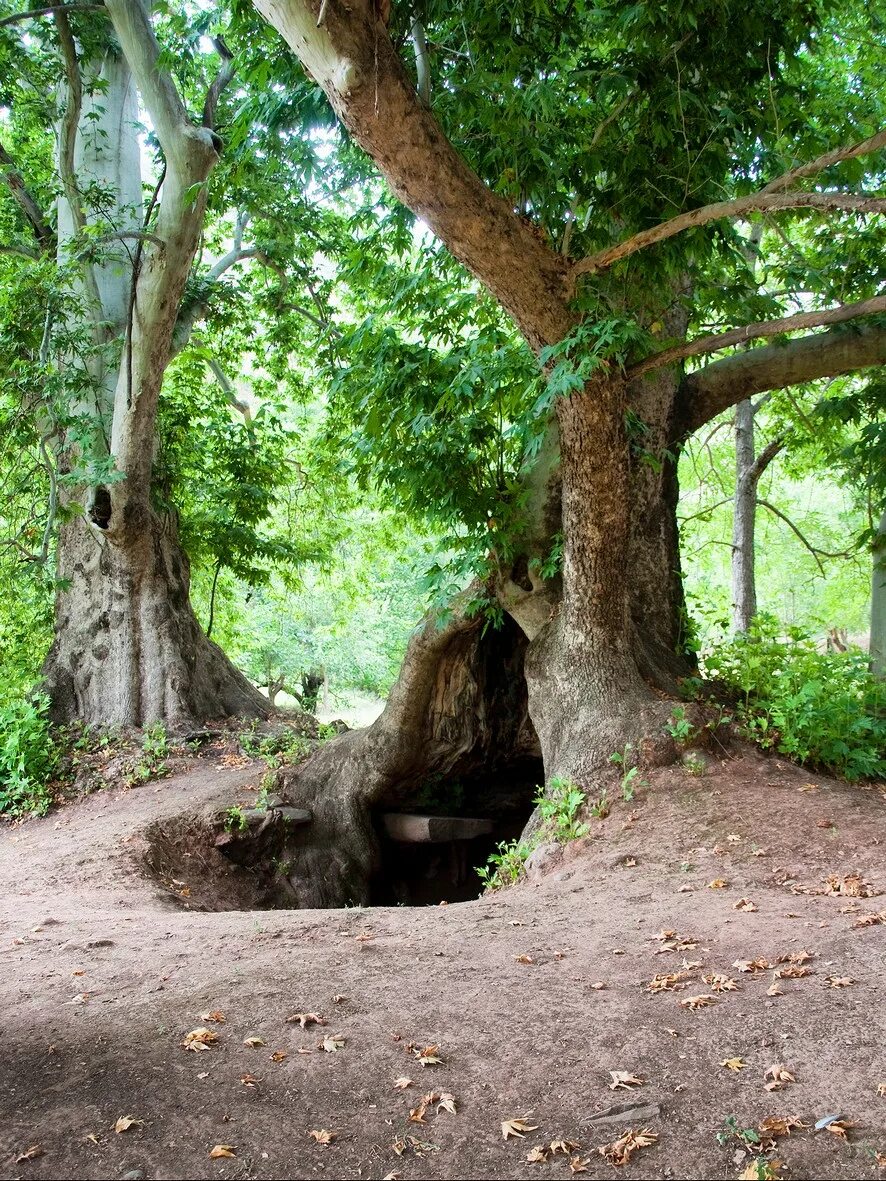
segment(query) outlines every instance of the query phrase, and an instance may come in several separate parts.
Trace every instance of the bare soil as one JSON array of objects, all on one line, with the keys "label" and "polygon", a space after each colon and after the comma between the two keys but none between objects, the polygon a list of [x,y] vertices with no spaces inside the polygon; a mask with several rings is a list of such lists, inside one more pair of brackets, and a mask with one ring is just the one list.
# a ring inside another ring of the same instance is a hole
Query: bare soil
[{"label": "bare soil", "polygon": [[[833,1115],[853,1124],[842,1136],[805,1126],[779,1138],[767,1158],[788,1178],[865,1178],[883,1176],[875,1155],[886,1151],[884,972],[886,799],[881,789],[851,787],[748,752],[695,777],[678,767],[649,773],[646,787],[517,886],[472,902],[431,907],[301,911],[202,911],[187,879],[164,885],[145,869],[145,831],[159,820],[212,812],[254,799],[263,765],[227,766],[209,756],[172,778],[123,790],[107,789],[0,833],[1,972],[0,1172],[4,1178],[529,1178],[570,1177],[733,1178],[753,1159],[724,1123],[755,1130],[767,1117],[793,1117],[808,1125]],[[596,1151],[630,1129],[648,1128],[659,1137],[619,1170]],[[456,1114],[429,1104],[422,1123],[410,1118],[428,1092],[454,1095]],[[205,1053],[182,1048],[184,1035],[201,1026],[218,1035]],[[501,1122],[520,1117],[536,1129],[504,1140]],[[674,990],[649,991],[650,980],[683,970]],[[626,1071],[644,1082],[612,1091],[610,1071]],[[715,972],[736,981],[736,990],[719,992],[702,978]],[[770,1092],[766,1072],[777,1065],[794,1078]],[[416,1053],[433,1045],[440,1062],[422,1065]],[[287,1021],[295,1013],[320,1015],[323,1025]],[[707,995],[716,1003],[693,1009],[680,1002]],[[733,965],[755,959],[772,966],[754,972]],[[210,1158],[216,1145],[231,1145],[235,1156]],[[599,1119],[613,1105],[629,1105],[622,1115]],[[330,1144],[318,1143],[311,1131],[335,1133]],[[120,1116],[139,1121],[116,1133]],[[547,1160],[526,1160],[538,1144]],[[569,1152],[549,1152],[562,1139]]]}]

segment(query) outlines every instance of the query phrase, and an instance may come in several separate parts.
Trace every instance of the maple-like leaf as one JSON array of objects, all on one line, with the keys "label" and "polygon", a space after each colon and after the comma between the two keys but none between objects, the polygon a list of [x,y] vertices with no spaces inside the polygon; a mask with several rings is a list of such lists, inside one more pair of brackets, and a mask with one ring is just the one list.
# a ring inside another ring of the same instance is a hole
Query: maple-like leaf
[{"label": "maple-like leaf", "polygon": [[844,1141],[848,1141],[847,1131],[857,1126],[856,1121],[837,1119],[826,1124],[824,1129]]},{"label": "maple-like leaf", "polygon": [[241,1084],[248,1087],[255,1087],[262,1081],[252,1074],[248,1072],[241,1075]]},{"label": "maple-like leaf", "polygon": [[441,1064],[443,1060],[439,1055],[439,1045],[435,1044],[421,1049],[417,1048],[413,1051],[420,1065],[425,1066]]},{"label": "maple-like leaf", "polygon": [[540,1145],[536,1145],[527,1152],[526,1160],[530,1163],[539,1163],[547,1161],[548,1157],[548,1152]]},{"label": "maple-like leaf", "polygon": [[218,1041],[218,1033],[205,1027],[199,1027],[186,1034],[181,1044],[184,1049],[196,1052],[209,1050],[210,1046]]},{"label": "maple-like leaf", "polygon": [[775,978],[782,979],[798,979],[811,975],[811,969],[805,966],[794,963],[788,963],[777,969],[774,974]]},{"label": "maple-like leaf", "polygon": [[776,1137],[789,1135],[793,1129],[805,1129],[812,1126],[796,1117],[788,1117],[774,1116],[766,1118],[759,1126],[758,1130],[762,1135]]},{"label": "maple-like leaf", "polygon": [[685,998],[679,999],[677,1003],[682,1007],[693,1011],[719,1003],[714,996],[707,994],[701,994]]},{"label": "maple-like leaf", "polygon": [[503,1139],[507,1139],[513,1137],[523,1137],[529,1132],[536,1130],[538,1126],[529,1124],[526,1120],[526,1117],[515,1117],[513,1118],[501,1121],[501,1128]]},{"label": "maple-like leaf", "polygon": [[745,1068],[747,1064],[741,1057],[732,1057],[721,1061],[720,1065],[729,1070],[735,1072],[739,1072]]},{"label": "maple-like leaf", "polygon": [[273,1052],[270,1056],[270,1060],[276,1063],[284,1061],[288,1056],[287,1052],[278,1050]]},{"label": "maple-like leaf", "polygon": [[413,1084],[413,1080],[406,1076],[401,1076],[394,1080],[393,1085],[394,1089],[404,1089]]},{"label": "maple-like leaf", "polygon": [[44,1151],[38,1143],[29,1147],[15,1157],[15,1163],[17,1164],[36,1159],[44,1155]]},{"label": "maple-like leaf", "polygon": [[725,879],[717,878],[706,884],[709,889],[722,889],[728,887],[728,883]]},{"label": "maple-like leaf", "polygon": [[266,1045],[265,1040],[255,1034],[247,1037],[243,1040],[243,1044],[251,1048],[258,1048]]},{"label": "maple-like leaf", "polygon": [[769,1080],[765,1085],[767,1090],[771,1091],[780,1089],[785,1083],[791,1083],[796,1081],[795,1076],[785,1068],[783,1064],[777,1063],[768,1067],[764,1073],[764,1080]]},{"label": "maple-like leaf", "polygon": [[733,903],[733,909],[743,912],[752,912],[758,909],[755,903],[750,898],[742,898]]},{"label": "maple-like leaf", "polygon": [[637,1132],[630,1128],[621,1137],[607,1145],[597,1148],[598,1153],[615,1165],[619,1166],[627,1164],[633,1153],[656,1142],[658,1136],[649,1129],[645,1128]]},{"label": "maple-like leaf", "polygon": [[327,1035],[320,1044],[325,1052],[336,1052],[345,1046],[346,1042],[345,1038],[338,1034]]},{"label": "maple-like leaf", "polygon": [[763,957],[750,960],[737,960],[731,965],[741,973],[755,973],[771,969],[773,965]]},{"label": "maple-like leaf", "polygon": [[569,1155],[575,1151],[579,1147],[577,1143],[561,1139],[550,1142],[549,1146],[550,1154],[555,1155],[560,1154]]},{"label": "maple-like leaf", "polygon": [[331,1144],[337,1137],[337,1133],[326,1129],[315,1129],[308,1132],[308,1136],[317,1142],[318,1144],[325,1145]]},{"label": "maple-like leaf", "polygon": [[781,1174],[782,1162],[775,1160],[768,1160],[761,1156],[756,1156],[738,1176],[738,1181],[778,1181]]},{"label": "maple-like leaf", "polygon": [[144,1125],[144,1120],[128,1115],[117,1118],[114,1127],[114,1131],[119,1134],[124,1132],[133,1127]]},{"label": "maple-like leaf", "polygon": [[225,1015],[222,1011],[216,1010],[202,1013],[199,1014],[199,1019],[205,1022],[210,1021],[220,1024],[224,1024],[226,1020]]},{"label": "maple-like leaf", "polygon": [[445,1111],[451,1114],[456,1114],[456,1099],[451,1093],[445,1092],[437,1095],[436,1112]]},{"label": "maple-like leaf", "polygon": [[712,973],[702,977],[704,983],[708,985],[715,992],[735,991],[738,990],[738,985],[734,980],[724,974]]},{"label": "maple-like leaf", "polygon": [[287,1023],[298,1023],[303,1030],[310,1024],[326,1025],[327,1021],[321,1014],[312,1012],[297,1012],[287,1018]]},{"label": "maple-like leaf", "polygon": [[642,1086],[646,1080],[636,1076],[628,1071],[609,1071],[612,1080],[609,1085],[609,1089],[614,1090],[621,1088],[625,1089],[629,1089],[633,1086]]},{"label": "maple-like leaf", "polygon": [[830,988],[837,988],[848,987],[855,983],[853,978],[845,976],[830,976],[825,979]]},{"label": "maple-like leaf", "polygon": [[586,1173],[591,1158],[584,1158],[577,1155],[570,1158],[569,1165],[571,1174]]}]

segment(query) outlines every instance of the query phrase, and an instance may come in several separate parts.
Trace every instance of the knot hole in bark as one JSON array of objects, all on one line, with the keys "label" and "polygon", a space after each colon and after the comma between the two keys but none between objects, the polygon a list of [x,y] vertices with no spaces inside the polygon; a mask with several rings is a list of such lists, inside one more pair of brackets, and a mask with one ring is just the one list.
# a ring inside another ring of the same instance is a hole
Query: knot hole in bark
[{"label": "knot hole in bark", "polygon": [[103,530],[107,530],[110,524],[112,512],[111,498],[109,490],[103,486],[98,486],[93,492],[88,510],[89,519],[94,525]]}]

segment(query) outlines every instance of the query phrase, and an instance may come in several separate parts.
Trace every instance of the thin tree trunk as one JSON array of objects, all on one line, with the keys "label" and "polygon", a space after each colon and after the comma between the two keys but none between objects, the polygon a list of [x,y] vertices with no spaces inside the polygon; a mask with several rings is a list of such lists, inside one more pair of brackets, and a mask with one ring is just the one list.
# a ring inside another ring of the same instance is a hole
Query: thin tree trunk
[{"label": "thin tree trunk", "polygon": [[870,660],[871,670],[877,677],[886,677],[886,512],[880,517],[872,558],[872,583],[870,629]]},{"label": "thin tree trunk", "polygon": [[755,456],[754,431],[754,407],[749,399],[736,405],[735,430],[735,460],[736,476],[733,511],[732,556],[732,603],[734,632],[747,633],[757,610],[755,571],[755,527],[757,480],[753,477]]}]

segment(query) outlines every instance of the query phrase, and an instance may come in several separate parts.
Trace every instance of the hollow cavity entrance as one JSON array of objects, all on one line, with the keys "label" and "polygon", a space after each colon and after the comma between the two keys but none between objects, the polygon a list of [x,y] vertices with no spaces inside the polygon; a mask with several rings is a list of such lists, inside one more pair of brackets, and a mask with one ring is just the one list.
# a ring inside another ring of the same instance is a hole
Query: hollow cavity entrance
[{"label": "hollow cavity entrance", "polygon": [[500,843],[517,840],[532,812],[533,799],[544,776],[541,759],[526,757],[493,772],[477,773],[463,779],[441,778],[428,781],[408,797],[388,806],[382,804],[372,816],[381,851],[380,866],[370,886],[371,905],[424,906],[475,899],[483,887],[477,868],[485,865]]}]

